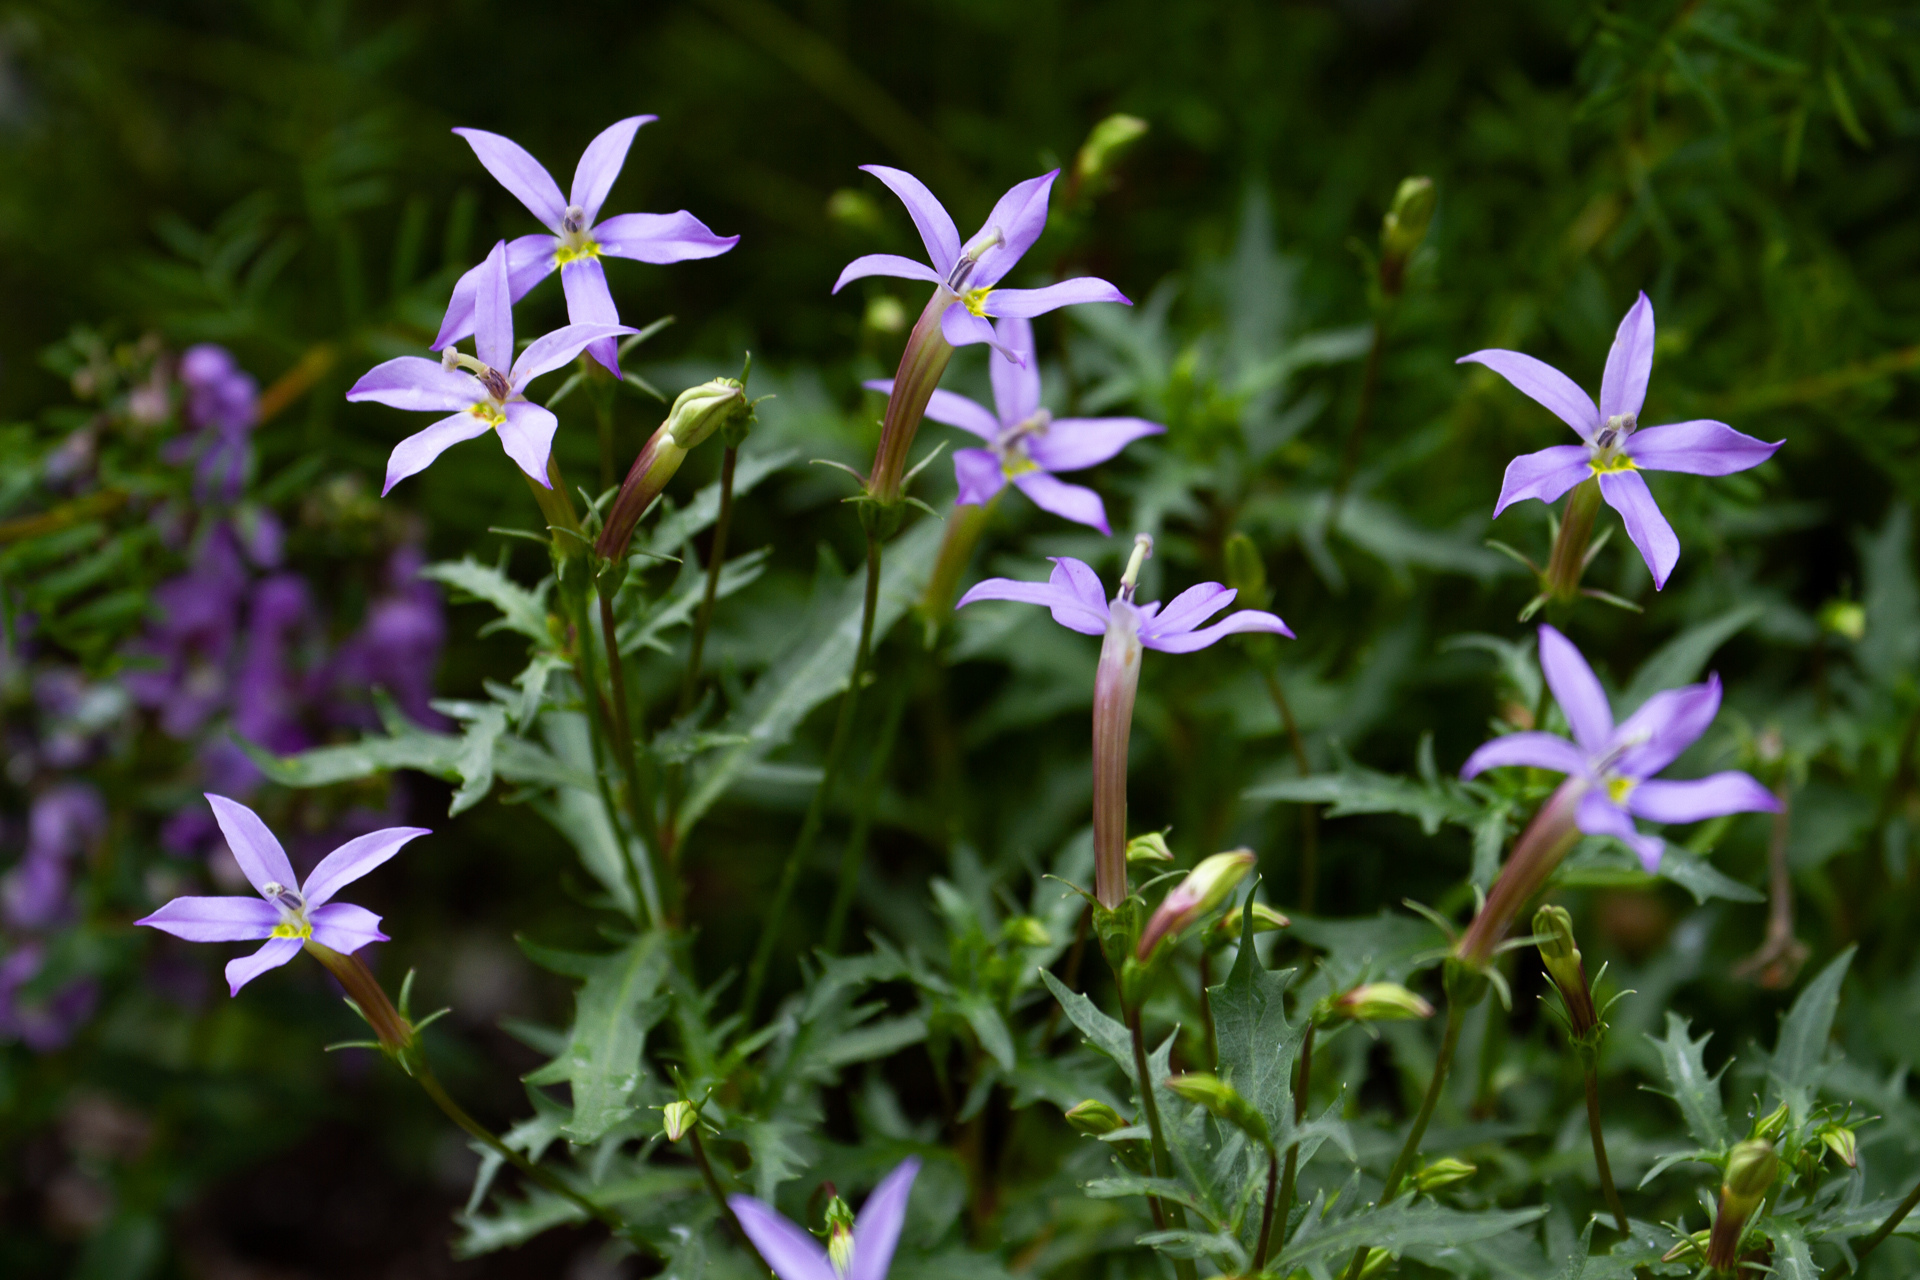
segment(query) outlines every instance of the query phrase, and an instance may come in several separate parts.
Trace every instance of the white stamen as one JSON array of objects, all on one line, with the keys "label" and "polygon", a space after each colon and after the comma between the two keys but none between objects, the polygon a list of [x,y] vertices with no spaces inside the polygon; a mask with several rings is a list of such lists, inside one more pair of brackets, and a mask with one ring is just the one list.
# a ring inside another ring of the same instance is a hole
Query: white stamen
[{"label": "white stamen", "polygon": [[1144,532],[1136,535],[1134,547],[1125,570],[1120,581],[1120,598],[1128,602],[1132,601],[1141,567],[1152,554],[1153,538]]}]

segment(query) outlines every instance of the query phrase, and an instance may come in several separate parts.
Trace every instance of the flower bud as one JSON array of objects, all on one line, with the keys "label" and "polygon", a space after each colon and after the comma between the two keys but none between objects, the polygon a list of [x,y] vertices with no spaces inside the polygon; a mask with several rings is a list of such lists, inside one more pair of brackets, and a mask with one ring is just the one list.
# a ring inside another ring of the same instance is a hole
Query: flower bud
[{"label": "flower bud", "polygon": [[1382,223],[1381,242],[1383,257],[1405,260],[1417,250],[1426,236],[1436,201],[1434,184],[1430,178],[1422,176],[1404,178],[1397,190],[1392,204]]},{"label": "flower bud", "polygon": [[825,1213],[828,1255],[836,1277],[844,1277],[850,1270],[854,1259],[855,1241],[853,1230],[855,1215],[843,1199],[834,1193],[829,1200]]},{"label": "flower bud", "polygon": [[1549,976],[1564,999],[1574,1037],[1585,1037],[1596,1025],[1598,1020],[1572,928],[1570,913],[1563,907],[1548,905],[1538,909],[1533,919],[1533,932],[1542,939],[1537,945],[1540,956]]},{"label": "flower bud", "polygon": [[1435,1011],[1431,1004],[1399,983],[1369,983],[1354,988],[1337,997],[1332,1003],[1331,1012],[1336,1016],[1358,1021],[1383,1021],[1420,1019],[1431,1017]]},{"label": "flower bud", "polygon": [[1245,533],[1234,533],[1224,543],[1225,585],[1235,588],[1237,592],[1235,603],[1242,607],[1259,609],[1265,607],[1271,600],[1264,562],[1254,542]]},{"label": "flower bud", "polygon": [[678,1100],[663,1107],[663,1129],[668,1142],[677,1143],[698,1121],[698,1111],[691,1103],[684,1100]]},{"label": "flower bud", "polygon": [[1859,603],[1837,598],[1823,606],[1817,616],[1822,629],[1857,643],[1864,637],[1867,623],[1866,610]]},{"label": "flower bud", "polygon": [[745,398],[743,382],[729,378],[717,378],[682,392],[673,405],[667,418],[643,446],[610,509],[594,550],[605,560],[623,560],[640,518],[674,475],[689,452],[717,432],[724,431],[731,446],[753,421],[752,404]]},{"label": "flower bud", "polygon": [[1858,1168],[1858,1140],[1853,1130],[1836,1123],[1831,1123],[1816,1131],[1820,1141],[1849,1168]]},{"label": "flower bud", "polygon": [[1136,949],[1136,957],[1143,960],[1150,956],[1163,938],[1174,937],[1201,916],[1220,904],[1252,869],[1258,860],[1251,850],[1243,849],[1213,855],[1199,863],[1177,887],[1164,898],[1148,922]]},{"label": "flower bud", "polygon": [[1117,112],[1094,125],[1078,153],[1075,163],[1075,181],[1083,185],[1105,176],[1122,151],[1145,134],[1149,128],[1147,122],[1135,116]]},{"label": "flower bud", "polygon": [[1414,1181],[1419,1191],[1430,1193],[1435,1190],[1469,1178],[1477,1172],[1477,1166],[1457,1158],[1447,1157],[1428,1164],[1415,1175]]},{"label": "flower bud", "polygon": [[1155,832],[1132,838],[1125,846],[1125,858],[1129,866],[1141,863],[1157,862],[1162,863],[1175,861],[1163,833]]},{"label": "flower bud", "polygon": [[1064,1112],[1066,1120],[1075,1130],[1087,1136],[1100,1137],[1128,1126],[1128,1122],[1112,1106],[1089,1098]]},{"label": "flower bud", "polygon": [[1783,1102],[1772,1112],[1756,1120],[1750,1134],[1750,1138],[1771,1140],[1779,1136],[1785,1129],[1790,1119],[1790,1110],[1788,1104]]},{"label": "flower bud", "polygon": [[1031,947],[1044,947],[1051,944],[1053,937],[1041,921],[1031,916],[1019,916],[1009,919],[1004,925],[1001,932],[1002,938],[1017,945]]},{"label": "flower bud", "polygon": [[689,452],[722,428],[739,425],[752,417],[752,408],[745,395],[743,385],[739,380],[722,377],[683,391],[673,404],[665,425],[675,444]]},{"label": "flower bud", "polygon": [[1264,1146],[1270,1143],[1269,1129],[1263,1116],[1228,1083],[1209,1073],[1188,1073],[1168,1077],[1166,1084],[1169,1090],[1186,1100],[1202,1107],[1217,1118],[1238,1128],[1250,1138]]},{"label": "flower bud", "polygon": [[1736,1145],[1729,1156],[1719,1197],[1718,1210],[1707,1247],[1707,1266],[1720,1271],[1732,1271],[1738,1259],[1738,1247],[1747,1222],[1763,1201],[1778,1172],[1779,1160],[1771,1143],[1763,1140],[1747,1140]]},{"label": "flower bud", "polygon": [[[1254,933],[1258,935],[1290,927],[1291,919],[1272,907],[1256,901],[1252,905]],[[1224,941],[1233,941],[1241,935],[1242,921],[1240,914],[1236,912],[1224,915],[1213,925],[1213,931]]]}]

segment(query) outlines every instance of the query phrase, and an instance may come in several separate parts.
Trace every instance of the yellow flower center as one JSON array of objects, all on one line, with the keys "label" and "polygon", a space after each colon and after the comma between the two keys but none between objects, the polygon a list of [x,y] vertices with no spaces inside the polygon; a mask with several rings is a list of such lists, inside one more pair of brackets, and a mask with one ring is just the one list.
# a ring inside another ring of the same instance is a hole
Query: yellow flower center
[{"label": "yellow flower center", "polygon": [[563,266],[571,262],[586,259],[596,259],[600,254],[600,245],[582,232],[565,238],[556,249],[555,256],[556,265]]},{"label": "yellow flower center", "polygon": [[1010,450],[1003,456],[1002,463],[1003,474],[1009,479],[1041,469],[1022,450]]},{"label": "yellow flower center", "polygon": [[506,420],[503,410],[496,402],[490,400],[475,403],[468,411],[474,416],[487,422],[490,427],[496,428]]},{"label": "yellow flower center", "polygon": [[1593,457],[1590,462],[1590,469],[1593,475],[1598,476],[1610,473],[1637,471],[1637,466],[1633,460],[1623,453],[1609,453]]},{"label": "yellow flower center", "polygon": [[1606,780],[1606,790],[1609,798],[1615,805],[1624,805],[1628,797],[1636,785],[1636,780],[1620,776],[1615,776]]},{"label": "yellow flower center", "polygon": [[985,307],[986,300],[993,290],[989,287],[980,287],[966,290],[960,295],[960,299],[970,313],[977,317],[987,318]]},{"label": "yellow flower center", "polygon": [[312,935],[312,926],[303,918],[287,918],[273,928],[271,937],[275,939],[294,938],[304,940]]}]

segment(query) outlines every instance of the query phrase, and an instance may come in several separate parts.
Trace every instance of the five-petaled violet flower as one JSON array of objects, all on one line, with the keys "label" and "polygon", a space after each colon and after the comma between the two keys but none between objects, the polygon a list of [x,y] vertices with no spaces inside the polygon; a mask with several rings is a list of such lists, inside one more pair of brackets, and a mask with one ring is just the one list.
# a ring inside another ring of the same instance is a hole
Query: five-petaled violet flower
[{"label": "five-petaled violet flower", "polygon": [[[619,319],[600,260],[605,255],[659,265],[713,257],[728,251],[739,238],[718,236],[690,213],[617,215],[598,222],[600,210],[623,166],[636,130],[658,117],[644,114],[619,121],[598,135],[583,152],[575,170],[570,199],[565,199],[548,171],[523,148],[505,137],[478,129],[457,128],[486,169],[551,232],[519,237],[506,244],[511,297],[516,303],[541,280],[558,268],[572,324],[619,324]],[[438,350],[476,331],[482,267],[475,267],[458,281],[433,349]],[[597,338],[587,349],[594,358],[618,377],[617,346],[611,337]]]},{"label": "five-petaled violet flower", "polygon": [[[1000,350],[1020,354],[1019,362],[998,354],[989,360],[995,406],[993,412],[965,396],[934,389],[924,416],[982,437],[988,447],[957,450],[953,459],[959,487],[958,504],[985,505],[1010,481],[1042,509],[1111,534],[1102,499],[1092,489],[1059,481],[1053,473],[1085,469],[1110,459],[1134,439],[1165,432],[1165,426],[1137,418],[1055,419],[1040,405],[1041,387],[1030,321],[1008,316],[995,325]],[[893,379],[867,381],[867,388],[891,395]]]},{"label": "five-petaled violet flower", "polygon": [[1520,732],[1494,739],[1472,753],[1461,773],[1469,778],[1493,766],[1526,765],[1565,774],[1578,793],[1573,822],[1586,834],[1617,837],[1634,849],[1650,872],[1659,867],[1664,847],[1661,839],[1637,832],[1634,816],[1662,823],[1686,823],[1739,812],[1776,810],[1779,801],[1748,774],[1732,770],[1694,781],[1665,781],[1655,777],[1704,734],[1718,712],[1722,694],[1717,674],[1700,684],[1659,692],[1616,727],[1603,687],[1573,643],[1551,626],[1539,628],[1539,654],[1542,671],[1572,731],[1573,741],[1545,732]]},{"label": "five-petaled violet flower", "polygon": [[1550,503],[1590,478],[1597,481],[1599,493],[1621,516],[1628,533],[1652,573],[1657,588],[1662,588],[1679,556],[1679,540],[1652,497],[1640,470],[1669,471],[1718,476],[1745,470],[1768,460],[1784,441],[1768,444],[1713,420],[1694,420],[1640,429],[1637,422],[1647,391],[1655,342],[1654,316],[1649,300],[1643,292],[1621,322],[1604,367],[1598,406],[1566,375],[1537,359],[1515,351],[1488,349],[1458,359],[1486,365],[1572,427],[1584,443],[1551,447],[1513,459],[1507,468],[1494,516],[1516,501],[1534,498]]},{"label": "five-petaled violet flower", "polygon": [[380,917],[358,905],[331,901],[336,893],[394,856],[408,841],[428,833],[425,829],[401,827],[384,829],[351,840],[323,858],[301,885],[281,845],[254,811],[228,798],[208,793],[208,801],[238,865],[262,896],[259,900],[241,897],[180,897],[136,922],[193,942],[267,941],[256,953],[230,961],[224,971],[233,995],[260,973],[288,963],[308,941],[341,954],[351,954],[371,942],[388,940],[379,928]]},{"label": "five-petaled violet flower", "polygon": [[404,356],[384,362],[363,375],[347,393],[348,401],[372,401],[400,409],[439,412],[449,415],[400,442],[390,454],[383,496],[400,481],[424,469],[453,444],[496,430],[505,453],[535,482],[549,490],[548,459],[558,420],[551,411],[524,398],[528,382],[569,362],[591,343],[636,331],[616,323],[572,323],[535,340],[515,359],[506,243],[499,242],[478,270],[474,357],[447,348],[440,361]]},{"label": "five-petaled violet flower", "polygon": [[901,1231],[911,1188],[921,1162],[910,1157],[889,1173],[874,1190],[850,1227],[843,1222],[830,1222],[829,1248],[823,1249],[811,1234],[756,1198],[734,1194],[728,1201],[742,1228],[779,1280],[885,1280]]},{"label": "five-petaled violet flower", "polygon": [[1097,900],[1110,910],[1118,907],[1126,898],[1126,769],[1131,720],[1144,647],[1171,653],[1191,653],[1207,647],[1229,634],[1258,631],[1293,636],[1279,616],[1259,610],[1240,610],[1209,626],[1201,625],[1232,603],[1237,590],[1215,583],[1201,583],[1179,594],[1163,610],[1158,602],[1135,604],[1134,595],[1140,568],[1151,552],[1152,539],[1140,534],[1114,599],[1109,602],[1093,569],[1077,559],[1057,556],[1048,583],[995,578],[979,582],[960,599],[957,609],[979,600],[1008,600],[1048,606],[1055,621],[1083,634],[1104,636],[1096,672],[1093,717],[1093,797]]},{"label": "five-petaled violet flower", "polygon": [[[833,288],[835,293],[855,279],[878,275],[926,281],[939,285],[941,330],[952,346],[983,342],[998,345],[989,317],[1031,318],[1068,305],[1091,302],[1131,303],[1111,283],[1094,277],[1078,277],[1037,289],[1001,289],[997,283],[1017,264],[1045,228],[1050,190],[1059,170],[1016,184],[999,199],[982,228],[963,246],[951,216],[920,180],[903,171],[876,164],[861,167],[890,188],[905,203],[925,246],[931,265],[893,254],[865,255],[846,265]],[[1011,358],[1025,360],[1024,352]]]}]

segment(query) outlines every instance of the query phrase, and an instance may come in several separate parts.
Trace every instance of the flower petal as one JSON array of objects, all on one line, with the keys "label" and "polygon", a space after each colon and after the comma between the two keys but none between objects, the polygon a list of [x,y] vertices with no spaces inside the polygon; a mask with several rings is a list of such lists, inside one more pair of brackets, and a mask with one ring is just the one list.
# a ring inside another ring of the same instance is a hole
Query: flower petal
[{"label": "flower petal", "polygon": [[1587,662],[1570,640],[1551,626],[1542,625],[1539,630],[1539,660],[1545,678],[1554,697],[1569,725],[1574,739],[1589,757],[1605,754],[1613,735],[1612,713],[1603,688]]},{"label": "flower petal", "polygon": [[1640,429],[1629,436],[1622,449],[1641,469],[1718,476],[1746,470],[1768,460],[1785,440],[1768,443],[1736,431],[1726,424],[1710,420],[1695,420]]},{"label": "flower petal", "polygon": [[382,494],[383,498],[401,481],[425,469],[443,452],[454,444],[478,437],[492,428],[487,419],[463,410],[440,420],[399,442],[390,453]]},{"label": "flower petal", "polygon": [[566,204],[557,185],[544,167],[519,145],[500,135],[473,128],[456,128],[452,131],[465,139],[485,168],[555,234],[561,233]]},{"label": "flower petal", "polygon": [[1143,630],[1143,635],[1149,633],[1164,635],[1191,630],[1232,603],[1237,596],[1237,589],[1214,582],[1205,582],[1190,587],[1176,596]]},{"label": "flower petal", "polygon": [[1643,290],[1619,325],[1604,368],[1598,411],[1603,421],[1618,415],[1638,415],[1644,403],[1655,345],[1655,329],[1653,309]]},{"label": "flower petal", "polygon": [[1455,363],[1479,363],[1495,371],[1517,389],[1553,413],[1590,443],[1600,423],[1597,409],[1592,400],[1567,376],[1546,363],[1523,353],[1500,349],[1487,349],[1458,358]]},{"label": "flower petal", "polygon": [[1661,839],[1639,833],[1628,811],[1613,803],[1601,790],[1589,790],[1582,796],[1576,811],[1576,826],[1588,835],[1611,836],[1621,840],[1634,850],[1649,873],[1656,872],[1662,859],[1665,844]]},{"label": "flower petal", "polygon": [[618,121],[597,135],[583,152],[577,164],[571,187],[571,204],[585,211],[587,225],[591,226],[622,168],[633,138],[638,128],[657,119],[655,115],[638,115]]},{"label": "flower petal", "polygon": [[944,311],[941,318],[942,335],[950,345],[956,347],[978,343],[986,343],[1001,351],[996,334],[988,320],[973,315],[962,303],[955,302]]},{"label": "flower petal", "polygon": [[767,1264],[781,1280],[839,1280],[824,1251],[811,1235],[786,1219],[771,1207],[749,1196],[735,1195],[728,1198],[728,1203],[744,1231]]},{"label": "flower petal", "polygon": [[390,940],[379,928],[381,917],[361,906],[342,902],[331,902],[309,911],[314,941],[343,954],[350,954],[373,942]]},{"label": "flower petal", "polygon": [[1508,465],[1494,515],[1496,519],[1512,503],[1530,498],[1552,503],[1591,474],[1589,449],[1582,445],[1561,445],[1514,458]]},{"label": "flower petal", "polygon": [[719,236],[688,211],[681,210],[668,214],[638,213],[617,215],[595,226],[591,233],[603,255],[618,257],[654,265],[663,265],[715,257],[728,251],[738,242],[739,236]]},{"label": "flower petal", "polygon": [[[932,394],[923,416],[934,421],[960,428],[984,439],[993,440],[999,433],[1000,425],[986,408],[969,398],[937,388]],[[863,382],[862,387],[891,397],[894,379],[874,379]]]},{"label": "flower petal", "polygon": [[1107,624],[1106,608],[1094,610],[1066,584],[1060,581],[1061,574],[1057,564],[1053,580],[1043,583],[997,578],[983,580],[964,594],[955,607],[961,608],[980,600],[1001,600],[1042,605],[1049,608],[1056,622],[1082,634],[1095,635],[1104,634]]},{"label": "flower petal", "polygon": [[581,323],[564,326],[536,339],[523,351],[513,367],[509,379],[515,392],[523,392],[531,381],[573,360],[581,351],[598,340],[618,338],[638,331],[628,326],[599,323]]},{"label": "flower petal", "polygon": [[882,253],[866,255],[854,259],[843,269],[831,291],[836,294],[847,284],[857,279],[875,276],[884,276],[940,283],[944,277],[924,263],[899,255]]},{"label": "flower petal", "polygon": [[1130,300],[1108,281],[1092,277],[1078,277],[1036,289],[995,288],[986,297],[983,308],[990,316],[1028,318],[1047,313],[1065,306],[1101,302],[1131,305]]},{"label": "flower petal", "polygon": [[1009,426],[1016,425],[1033,416],[1040,407],[1041,387],[1034,338],[1030,322],[1023,317],[1008,316],[998,321],[994,326],[1001,350],[1019,353],[1025,361],[1002,358],[988,360],[997,416],[1001,422]]},{"label": "flower petal", "polygon": [[953,459],[958,489],[957,503],[963,505],[983,505],[1005,486],[1005,474],[998,457],[988,450],[976,449],[961,449],[954,452]]},{"label": "flower petal", "polygon": [[[619,317],[600,261],[584,257],[565,264],[561,269],[562,283],[568,305],[569,320],[573,324],[619,325]],[[616,377],[620,377],[616,339],[610,336],[593,341],[585,348],[593,358]]]},{"label": "flower petal", "polygon": [[372,832],[349,841],[328,854],[310,873],[302,887],[302,893],[310,909],[325,904],[343,886],[362,877],[392,857],[408,842],[431,831],[422,828],[396,827]]},{"label": "flower petal", "polygon": [[404,410],[447,412],[464,409],[487,398],[487,393],[477,378],[465,370],[444,368],[439,361],[415,356],[406,356],[385,361],[361,376],[345,396],[351,402],[369,401]]},{"label": "flower petal", "polygon": [[971,287],[992,287],[1014,267],[1043,232],[1047,220],[1050,189],[1060,171],[1055,170],[1012,186],[996,203],[981,231],[985,233],[998,230],[999,242],[983,251],[966,283]]},{"label": "flower petal", "polygon": [[1147,627],[1142,627],[1141,642],[1145,647],[1168,653],[1183,654],[1206,648],[1228,635],[1249,632],[1265,632],[1293,638],[1294,634],[1276,614],[1258,610],[1242,610],[1229,615],[1224,619],[1208,627],[1173,635],[1157,634],[1150,636]]},{"label": "flower petal", "polygon": [[1069,591],[1085,606],[1106,617],[1109,610],[1108,599],[1098,575],[1086,563],[1071,557],[1052,557],[1053,567],[1049,581]]},{"label": "flower petal", "polygon": [[1490,768],[1510,766],[1525,766],[1545,769],[1564,774],[1577,775],[1585,773],[1588,758],[1573,742],[1553,734],[1542,732],[1519,732],[1492,739],[1472,753],[1461,770],[1462,778],[1471,778]]},{"label": "flower petal", "polygon": [[514,343],[511,290],[505,242],[499,241],[482,264],[475,283],[475,343],[478,359],[493,369],[505,372],[513,363]]},{"label": "flower petal", "polygon": [[919,1159],[908,1157],[876,1187],[858,1213],[853,1229],[853,1255],[845,1280],[886,1280],[903,1222],[911,1189],[920,1166]]},{"label": "flower petal", "polygon": [[1044,470],[1023,472],[1013,478],[1013,483],[1036,505],[1053,514],[1099,530],[1103,535],[1112,535],[1101,497],[1093,489],[1061,481]]},{"label": "flower petal", "polygon": [[[516,303],[555,268],[557,238],[549,234],[539,233],[508,240],[508,268],[511,298]],[[474,333],[475,303],[479,277],[487,264],[481,263],[470,269],[457,281],[439,332],[429,349],[437,351]]]},{"label": "flower petal", "polygon": [[1621,774],[1634,779],[1649,778],[1667,767],[1708,730],[1719,710],[1723,692],[1716,673],[1705,682],[1656,693],[1624,720],[1613,735],[1613,748],[1620,750],[1616,767]]},{"label": "flower petal", "polygon": [[237,996],[240,989],[257,976],[273,968],[285,965],[299,953],[303,944],[299,938],[271,938],[254,954],[231,960],[225,967],[225,975],[230,987],[230,995]]},{"label": "flower petal", "polygon": [[181,897],[172,900],[153,913],[136,921],[135,925],[153,927],[191,942],[220,942],[264,939],[270,937],[281,918],[277,908],[260,898],[222,897]]},{"label": "flower petal", "polygon": [[249,881],[265,895],[266,887],[272,883],[291,890],[299,883],[280,843],[253,810],[224,796],[206,793],[205,797],[211,806],[216,820],[236,861]]},{"label": "flower petal", "polygon": [[1629,536],[1642,555],[1653,577],[1657,589],[1662,589],[1678,559],[1680,549],[1677,537],[1653,498],[1643,478],[1635,471],[1609,471],[1600,476],[1602,496],[1621,516]]},{"label": "flower petal", "polygon": [[1702,779],[1687,781],[1650,780],[1640,783],[1627,797],[1628,807],[1639,816],[1662,823],[1683,824],[1733,813],[1758,811],[1775,812],[1782,806],[1775,795],[1746,773],[1727,770]]},{"label": "flower petal", "polygon": [[1027,438],[1027,450],[1034,461],[1047,470],[1056,472],[1080,470],[1109,460],[1136,439],[1166,432],[1164,426],[1134,416],[1096,419],[1058,419],[1050,423],[1045,431]]},{"label": "flower petal", "polygon": [[880,165],[867,165],[860,168],[885,184],[905,205],[922,239],[937,279],[944,279],[959,256],[960,238],[950,215],[920,180],[902,170]]},{"label": "flower petal", "polygon": [[507,420],[499,424],[496,432],[506,453],[527,475],[545,488],[551,488],[547,475],[552,440],[557,428],[557,417],[546,408],[524,401],[513,401],[502,407]]}]

